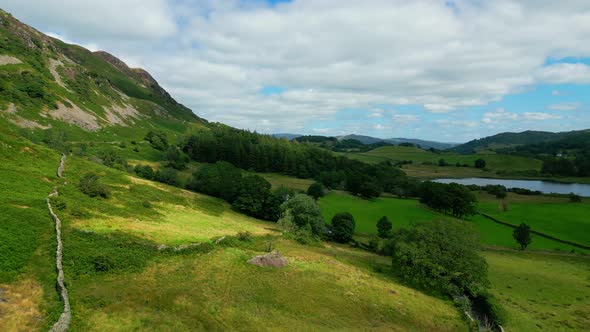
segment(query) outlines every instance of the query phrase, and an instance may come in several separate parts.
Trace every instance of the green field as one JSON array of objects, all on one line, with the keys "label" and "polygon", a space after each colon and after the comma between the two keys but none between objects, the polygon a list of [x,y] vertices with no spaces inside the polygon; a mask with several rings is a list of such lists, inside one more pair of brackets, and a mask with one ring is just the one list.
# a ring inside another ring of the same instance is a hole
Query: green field
[{"label": "green field", "polygon": [[590,325],[590,280],[588,276],[590,269],[590,259],[586,257],[572,257],[526,252],[520,252],[486,251],[484,254],[489,265],[489,276],[492,286],[492,293],[497,297],[507,313],[507,321],[503,326],[506,331],[586,331]]},{"label": "green field", "polygon": [[363,235],[376,234],[377,230],[376,225],[378,220],[383,216],[387,216],[392,223],[394,229],[407,227],[413,222],[427,221],[439,219],[451,219],[451,218],[433,211],[424,206],[414,199],[401,199],[380,197],[372,200],[366,200],[341,192],[333,192],[320,199],[319,202],[324,218],[329,222],[335,214],[341,212],[349,212],[354,216],[356,224],[356,233]]},{"label": "green field", "polygon": [[[393,224],[394,229],[407,227],[413,222],[449,219],[455,219],[446,215],[438,213],[419,203],[419,201],[413,199],[381,198],[370,200],[366,200],[341,192],[332,192],[319,200],[324,218],[329,221],[338,212],[349,212],[355,217],[356,227],[356,234],[364,236],[377,233],[376,223],[382,216],[386,216]],[[495,223],[484,217],[476,215],[466,219],[472,224],[479,233],[483,245],[506,247],[515,249],[519,247],[512,237],[512,228]],[[587,251],[548,239],[533,235],[533,241],[529,249],[536,250],[551,250],[570,251],[574,249],[579,252]],[[490,202],[484,202],[479,205],[498,204]]]},{"label": "green field", "polygon": [[556,237],[560,239],[567,240],[586,245],[590,245],[590,203],[586,202],[582,203],[556,202],[536,202],[512,202],[508,203],[508,211],[505,212],[500,209],[498,202],[481,202],[478,207],[482,212],[492,216],[499,220],[516,225],[523,223],[530,225],[532,229]]},{"label": "green field", "polygon": [[412,160],[415,164],[430,163],[437,164],[441,158],[454,167],[455,163],[467,164],[472,168],[474,165],[474,161],[480,158],[486,160],[486,168],[496,171],[501,170],[521,171],[524,170],[540,170],[542,165],[541,160],[517,156],[487,153],[485,154],[475,154],[465,155],[449,152],[436,153],[418,148],[399,146],[385,146],[363,153],[350,153],[344,154],[348,157],[370,163],[375,163],[387,160],[395,161]]}]

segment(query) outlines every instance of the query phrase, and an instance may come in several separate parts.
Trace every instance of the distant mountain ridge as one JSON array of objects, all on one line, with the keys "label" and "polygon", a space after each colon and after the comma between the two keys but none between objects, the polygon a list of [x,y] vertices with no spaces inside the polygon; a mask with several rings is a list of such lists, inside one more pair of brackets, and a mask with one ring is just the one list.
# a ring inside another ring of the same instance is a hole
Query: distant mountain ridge
[{"label": "distant mountain ridge", "polygon": [[376,143],[381,142],[389,143],[398,145],[402,143],[408,143],[418,145],[425,149],[433,148],[441,150],[448,149],[458,145],[458,143],[450,143],[408,138],[392,138],[384,139],[368,136],[350,134],[352,135],[339,136],[338,139],[354,139],[358,140],[364,144],[372,144]]},{"label": "distant mountain ridge", "polygon": [[[425,149],[433,148],[441,150],[447,149],[451,148],[460,144],[461,143],[451,143],[431,141],[418,139],[402,138],[390,138],[386,139],[378,138],[370,136],[363,135],[349,134],[350,135],[338,136],[335,137],[339,140],[357,140],[364,144],[368,145],[382,142],[387,143],[398,145],[402,143],[409,143],[413,144],[418,145]],[[278,138],[285,138],[291,140],[302,137],[306,135],[287,133],[278,133],[271,135]],[[330,137],[329,135],[324,137]]]},{"label": "distant mountain ridge", "polygon": [[534,144],[556,141],[564,139],[571,136],[575,136],[581,133],[587,132],[590,130],[578,130],[580,131],[556,132],[536,131],[510,132],[506,132],[470,141],[466,143],[449,149],[451,151],[467,154],[477,152],[478,150],[491,149],[503,149],[511,147]]}]

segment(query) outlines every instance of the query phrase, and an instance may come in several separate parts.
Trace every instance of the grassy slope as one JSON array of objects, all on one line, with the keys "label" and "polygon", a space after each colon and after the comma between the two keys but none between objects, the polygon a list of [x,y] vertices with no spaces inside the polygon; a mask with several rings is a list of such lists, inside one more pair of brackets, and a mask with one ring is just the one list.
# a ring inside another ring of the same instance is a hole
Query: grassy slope
[{"label": "grassy slope", "polygon": [[[227,203],[219,199],[190,192],[169,186],[141,179],[75,158],[70,158],[67,169],[68,179],[74,183],[78,182],[81,175],[91,170],[104,175],[104,183],[109,184],[113,192],[112,197],[107,201],[96,200],[79,194],[77,188],[70,186],[62,188],[62,195],[68,204],[84,210],[82,218],[70,213],[68,217],[75,228],[103,233],[122,231],[159,243],[168,244],[178,244],[199,241],[205,241],[215,236],[220,236],[241,231],[249,231],[254,234],[266,234],[275,226],[232,211]],[[147,201],[153,206],[149,209],[142,205]]]},{"label": "grassy slope", "polygon": [[[377,265],[380,270],[388,270],[388,259],[345,247],[313,248],[282,240],[275,241],[275,246],[292,262],[286,269],[272,270],[252,266],[244,262],[267,246],[267,241],[245,248],[218,248],[209,254],[160,252],[155,248],[159,243],[176,244],[197,241],[245,230],[260,234],[267,233],[275,224],[260,221],[232,212],[227,204],[217,199],[130,177],[126,174],[71,156],[67,159],[65,180],[59,182],[54,176],[59,157],[57,153],[24,141],[20,143],[12,137],[2,136],[2,162],[2,208],[12,212],[12,218],[3,221],[0,233],[3,237],[2,250],[23,250],[18,268],[3,261],[3,287],[8,290],[9,302],[0,304],[2,330],[16,330],[15,322],[26,324],[28,330],[44,330],[55,320],[60,304],[55,292],[53,226],[46,212],[43,200],[53,185],[60,184],[60,197],[67,207],[57,212],[63,221],[64,265],[73,311],[72,331],[145,329],[156,330],[192,330],[196,328],[244,330],[253,329],[363,329],[368,326],[378,330],[454,331],[464,329],[464,324],[456,310],[451,304],[400,285],[385,275],[374,272]],[[96,171],[113,192],[108,200],[87,198],[74,187],[85,171]],[[107,257],[109,272],[98,272],[96,263]],[[7,316],[25,310],[29,315]],[[152,208],[142,207],[145,200],[151,202]],[[25,299],[20,303],[11,298]],[[12,189],[19,194],[7,194]],[[9,224],[10,219],[20,223]]]},{"label": "grassy slope", "polygon": [[[209,329],[250,329],[263,326],[273,330],[295,325],[302,329],[317,329],[372,326],[378,329],[455,330],[463,326],[454,308],[449,304],[375,276],[364,266],[381,257],[345,248],[323,250],[305,247],[286,241],[274,245],[293,262],[286,270],[271,271],[250,266],[244,262],[256,252],[243,249],[219,249],[205,256],[169,257],[136,248],[138,257],[145,256],[150,263],[130,269],[123,267],[118,273],[94,274],[81,268],[93,257],[70,255],[66,266],[74,310],[79,313],[74,320],[73,330],[121,330],[136,329],[166,330],[173,326],[178,330],[188,330],[197,327]],[[113,197],[108,200],[97,200],[83,197],[71,186],[61,189],[68,205],[75,204],[91,217],[80,219],[66,211],[62,213],[66,228],[66,247],[93,252],[94,240],[84,239],[77,229],[93,230],[107,237],[121,232],[156,243],[177,244],[186,241],[200,240],[246,230],[256,233],[267,233],[275,224],[261,222],[232,212],[227,205],[219,200],[142,180],[131,181],[125,174],[73,158],[68,163],[67,178],[74,182],[83,170],[94,169],[104,176],[103,181],[113,187]],[[154,203],[154,208],[145,211],[140,202],[147,199]],[[340,257],[353,257],[354,264],[339,262]],[[340,301],[348,293],[355,304]]]},{"label": "grassy slope", "polygon": [[[206,255],[158,260],[140,273],[101,276],[76,282],[71,287],[71,295],[78,300],[77,312],[72,331],[116,331],[149,329],[153,331],[184,330],[302,330],[373,330],[416,331],[459,331],[464,329],[464,325],[451,305],[395,283],[383,275],[375,274],[365,263],[378,258],[365,252],[340,247],[312,248],[295,244],[289,241],[279,241],[274,244],[291,263],[288,267],[278,270],[247,265],[246,260],[259,252],[259,250],[231,248],[218,249]],[[378,264],[388,265],[387,261]]]},{"label": "grassy slope", "polygon": [[590,262],[589,258],[545,255],[535,253],[507,252],[495,252],[489,251],[484,253],[489,265],[489,275],[492,285],[492,292],[500,301],[507,311],[507,321],[504,326],[507,331],[581,331],[586,330],[590,323],[590,280],[587,275],[590,270]]},{"label": "grassy slope", "polygon": [[59,302],[55,288],[54,262],[55,240],[53,225],[49,217],[44,199],[58,181],[55,174],[60,154],[42,147],[37,146],[3,131],[0,135],[0,216],[0,288],[4,291],[0,295],[5,301],[0,301],[0,330],[23,329],[45,329],[59,314]]}]

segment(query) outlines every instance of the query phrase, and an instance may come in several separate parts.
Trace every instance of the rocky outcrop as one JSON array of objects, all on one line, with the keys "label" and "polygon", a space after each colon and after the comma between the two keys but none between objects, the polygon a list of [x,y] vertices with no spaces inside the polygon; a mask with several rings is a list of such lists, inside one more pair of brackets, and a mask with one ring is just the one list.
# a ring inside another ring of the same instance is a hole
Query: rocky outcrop
[{"label": "rocky outcrop", "polygon": [[[55,224],[56,238],[57,245],[56,254],[57,285],[57,289],[64,306],[63,311],[58,320],[53,326],[50,331],[53,332],[66,332],[71,322],[71,311],[68,294],[67,290],[64,283],[64,275],[62,262],[63,256],[63,246],[61,238],[61,221],[57,215],[54,212],[51,205],[51,198],[58,196],[57,188],[54,188],[52,192],[47,196],[46,201],[49,212]],[[57,172],[57,176],[61,179],[64,169],[66,156],[62,155]]]},{"label": "rocky outcrop", "polygon": [[288,261],[282,256],[277,252],[272,252],[264,255],[259,255],[254,257],[248,261],[248,263],[259,266],[272,267],[277,268],[282,267],[288,265]]}]

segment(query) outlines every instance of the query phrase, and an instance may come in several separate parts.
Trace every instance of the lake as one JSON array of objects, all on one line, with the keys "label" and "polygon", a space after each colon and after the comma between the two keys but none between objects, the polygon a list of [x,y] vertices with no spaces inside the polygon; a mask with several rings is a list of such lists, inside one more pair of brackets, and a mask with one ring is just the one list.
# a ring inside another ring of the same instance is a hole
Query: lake
[{"label": "lake", "polygon": [[433,180],[434,182],[447,183],[457,183],[465,185],[476,185],[480,186],[491,185],[502,185],[508,188],[523,188],[548,194],[551,193],[564,194],[568,194],[572,192],[578,195],[586,197],[590,197],[590,184],[568,183],[563,183],[547,181],[533,180],[517,180],[503,179],[481,178],[464,178],[460,179],[442,178]]}]

